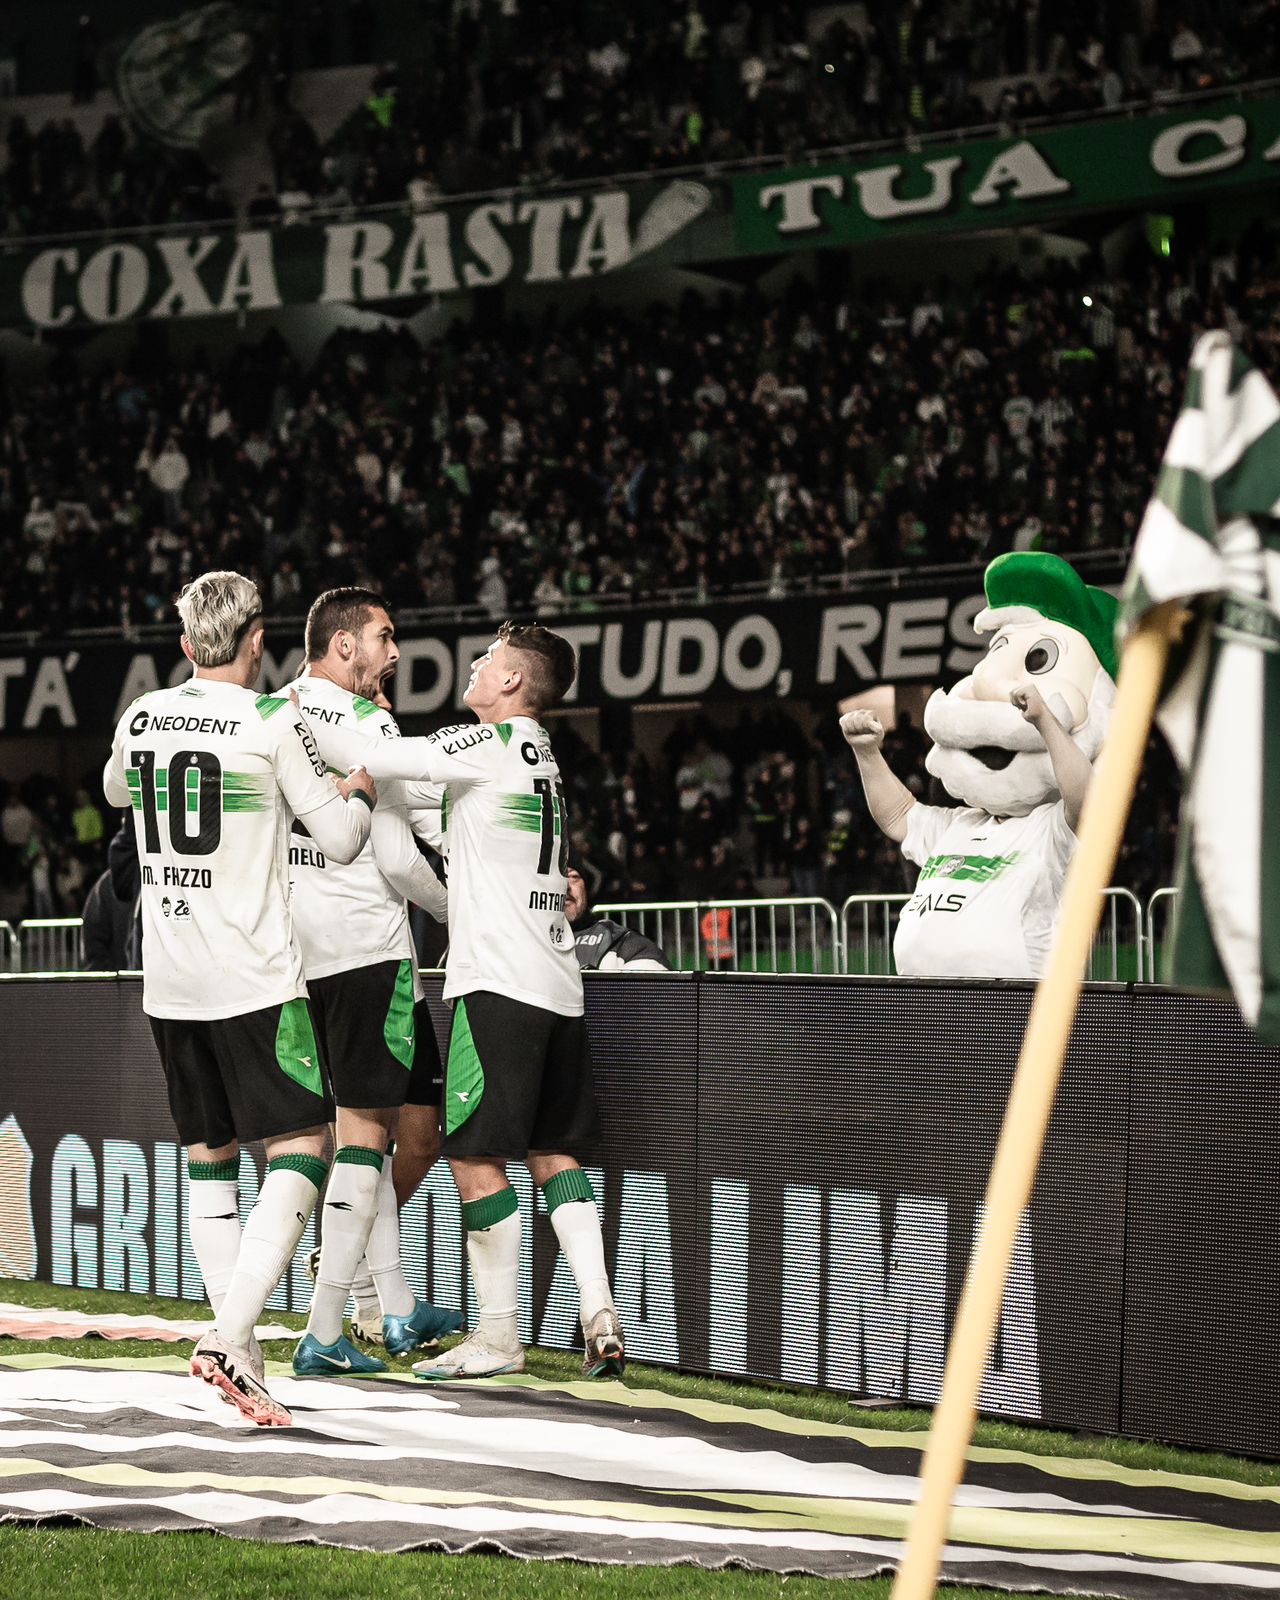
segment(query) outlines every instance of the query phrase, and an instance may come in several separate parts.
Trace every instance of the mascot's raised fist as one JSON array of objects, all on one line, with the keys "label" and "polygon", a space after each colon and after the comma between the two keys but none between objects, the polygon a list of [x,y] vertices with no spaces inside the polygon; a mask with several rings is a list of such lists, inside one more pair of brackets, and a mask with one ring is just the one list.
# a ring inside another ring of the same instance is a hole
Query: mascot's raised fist
[{"label": "mascot's raised fist", "polygon": [[884,727],[874,713],[865,709],[857,709],[843,715],[840,720],[840,728],[845,739],[855,751],[877,749],[883,745],[885,734]]},{"label": "mascot's raised fist", "polygon": [[1011,692],[1010,699],[1013,706],[1021,712],[1025,720],[1033,725],[1037,725],[1050,713],[1042,695],[1034,684],[1027,683]]}]

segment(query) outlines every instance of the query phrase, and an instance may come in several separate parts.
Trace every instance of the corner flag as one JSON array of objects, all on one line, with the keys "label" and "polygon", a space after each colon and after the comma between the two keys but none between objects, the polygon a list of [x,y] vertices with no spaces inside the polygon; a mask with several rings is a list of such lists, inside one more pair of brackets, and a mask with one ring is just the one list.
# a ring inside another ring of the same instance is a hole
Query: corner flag
[{"label": "corner flag", "polygon": [[1280,402],[1266,380],[1223,331],[1202,335],[1193,352],[1183,402],[1137,539],[1123,598],[1118,630],[1123,638],[1155,605],[1181,599],[1191,606],[1195,623],[1173,656],[1157,719],[1185,776],[1176,876],[1179,889],[1164,977],[1192,989],[1233,990],[1244,1017],[1268,1043],[1280,1042],[1280,520]]}]

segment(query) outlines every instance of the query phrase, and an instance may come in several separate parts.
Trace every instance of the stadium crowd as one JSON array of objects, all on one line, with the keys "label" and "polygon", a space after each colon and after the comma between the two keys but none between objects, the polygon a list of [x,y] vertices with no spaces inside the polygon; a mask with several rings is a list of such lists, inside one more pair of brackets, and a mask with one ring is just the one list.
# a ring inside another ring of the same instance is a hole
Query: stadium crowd
[{"label": "stadium crowd", "polygon": [[[587,5],[568,26],[561,8],[527,1],[442,10],[426,32],[422,54],[384,71],[369,103],[310,162],[284,164],[278,181],[322,200],[422,200],[441,193],[772,156],[936,130],[1111,109],[1124,102],[1164,100],[1180,92],[1224,86],[1253,76],[1256,62],[1275,59],[1280,14],[1270,0],[1238,7],[1182,6],[1174,24],[1153,5],[1088,3],[1054,10],[1022,0],[906,0],[818,18],[798,0],[695,0],[686,7]],[[460,118],[454,84],[467,84],[467,112]],[[988,105],[973,88],[1002,79]]]},{"label": "stadium crowd", "polygon": [[[423,208],[446,194],[772,156],[924,132],[1094,112],[1247,81],[1280,55],[1280,5],[1268,0],[1224,8],[1189,0],[1174,12],[1135,0],[1052,9],[1018,0],[923,0],[865,8],[858,28],[840,11],[823,26],[799,0],[697,0],[686,7],[585,5],[568,15],[548,0],[480,0],[477,4],[426,7],[399,62],[379,68],[365,102],[325,142],[289,104],[289,77],[299,67],[325,67],[342,58],[369,62],[380,40],[370,6],[355,7],[335,48],[335,19],[322,3],[264,33],[233,99],[240,116],[255,117],[267,105],[274,178],[247,203],[247,219],[264,223],[323,207],[409,202]],[[122,117],[110,115],[88,145],[69,116],[33,128],[20,113],[9,119],[0,189],[0,235],[14,237],[143,225],[226,222],[236,214],[226,187],[198,152],[167,149],[136,136]]]},{"label": "stadium crowd", "polygon": [[1265,236],[1214,256],[1158,263],[1141,244],[1126,274],[1057,269],[1037,281],[997,271],[970,285],[939,284],[837,297],[798,281],[783,303],[728,299],[636,314],[595,307],[576,317],[460,326],[424,350],[406,333],[336,333],[308,371],[275,333],[256,346],[237,345],[221,369],[202,359],[179,365],[143,343],[127,366],[90,372],[63,350],[40,386],[0,396],[0,610],[10,631],[130,628],[168,616],[171,597],[192,574],[219,565],[252,574],[278,615],[300,615],[308,595],[329,584],[371,583],[404,611],[477,605],[494,617],[680,591],[704,596],[751,584],[773,594],[870,569],[982,561],[1011,547],[1083,552],[1129,545],[1179,401],[1179,375],[1198,329],[1228,326],[1266,371],[1275,367],[1280,283]]}]

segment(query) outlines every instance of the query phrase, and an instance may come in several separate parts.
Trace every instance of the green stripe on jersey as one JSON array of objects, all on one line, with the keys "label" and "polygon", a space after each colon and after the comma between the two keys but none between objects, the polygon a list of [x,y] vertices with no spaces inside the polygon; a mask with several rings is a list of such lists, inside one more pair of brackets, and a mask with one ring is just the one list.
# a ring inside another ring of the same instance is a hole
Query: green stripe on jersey
[{"label": "green stripe on jersey", "polygon": [[168,770],[163,767],[157,767],[154,774],[156,794],[156,808],[158,812],[168,812]]},{"label": "green stripe on jersey", "polygon": [[225,771],[223,775],[222,798],[222,811],[226,814],[236,814],[264,812],[273,805],[273,779],[268,775]]},{"label": "green stripe on jersey", "polygon": [[541,811],[543,802],[540,796],[532,795],[507,794],[500,797],[498,814],[495,820],[499,826],[525,831],[536,832],[541,829]]},{"label": "green stripe on jersey", "polygon": [[504,747],[508,745],[514,732],[513,724],[506,722],[495,725],[495,730],[503,743]]},{"label": "green stripe on jersey", "polygon": [[136,768],[127,768],[125,774],[130,793],[131,807],[136,810],[141,809],[142,805],[141,772]]},{"label": "green stripe on jersey", "polygon": [[[542,827],[543,806],[548,802],[541,795],[506,794],[499,797],[498,813],[494,821],[500,826],[521,831],[538,832]],[[551,800],[553,818],[553,830],[556,837],[561,836],[563,811],[558,798]]]},{"label": "green stripe on jersey", "polygon": [[261,718],[266,721],[290,702],[284,697],[275,697],[264,694],[256,697],[255,706]]},{"label": "green stripe on jersey", "polygon": [[1015,852],[1007,856],[989,857],[954,854],[941,854],[931,857],[919,874],[921,881],[931,878],[946,878],[979,882],[987,882],[1000,875],[1019,859],[1019,853]]},{"label": "green stripe on jersey", "polygon": [[358,720],[362,720],[373,714],[377,713],[381,708],[374,702],[366,698],[357,696],[353,700],[353,709]]},{"label": "green stripe on jersey", "polygon": [[384,1038],[389,1052],[407,1069],[411,1069],[414,1063],[416,1039],[412,966],[408,959],[400,961],[395,985],[384,1023]]}]

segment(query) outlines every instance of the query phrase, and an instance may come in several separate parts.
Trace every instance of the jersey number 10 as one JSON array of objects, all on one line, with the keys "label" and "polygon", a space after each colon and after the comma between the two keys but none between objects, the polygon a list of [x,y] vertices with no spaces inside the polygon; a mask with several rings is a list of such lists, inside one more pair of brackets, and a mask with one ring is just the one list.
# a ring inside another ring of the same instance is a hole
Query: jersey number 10
[{"label": "jersey number 10", "polygon": [[221,838],[222,765],[216,756],[208,752],[178,751],[166,767],[157,767],[154,750],[133,751],[131,759],[138,777],[130,782],[135,807],[141,805],[145,852],[152,855],[161,851],[159,813],[166,811],[170,846],[177,855],[202,856],[216,852]]}]

